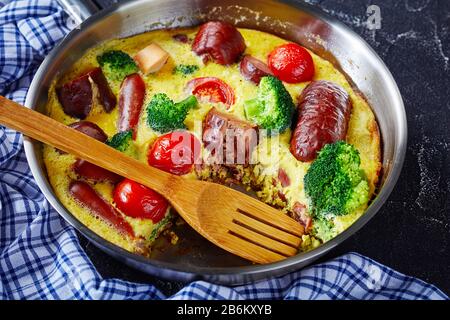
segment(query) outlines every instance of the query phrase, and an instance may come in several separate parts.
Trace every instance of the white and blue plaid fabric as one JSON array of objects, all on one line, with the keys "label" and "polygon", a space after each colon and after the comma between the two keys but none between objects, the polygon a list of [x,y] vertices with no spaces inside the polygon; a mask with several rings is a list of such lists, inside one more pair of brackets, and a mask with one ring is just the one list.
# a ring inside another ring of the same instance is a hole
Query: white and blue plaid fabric
[{"label": "white and blue plaid fabric", "polygon": [[[403,275],[372,260],[354,253],[278,278],[238,287],[225,287],[201,281],[190,283],[173,297],[165,297],[155,286],[127,282],[119,279],[103,279],[80,246],[74,229],[62,220],[46,200],[34,181],[29,169],[22,147],[22,138],[20,134],[0,126],[0,299],[221,299],[447,299],[446,295],[435,287],[417,279]],[[0,94],[23,104],[30,83],[39,64],[48,53],[69,30],[68,17],[54,0],[17,0],[13,1],[0,1]]]}]

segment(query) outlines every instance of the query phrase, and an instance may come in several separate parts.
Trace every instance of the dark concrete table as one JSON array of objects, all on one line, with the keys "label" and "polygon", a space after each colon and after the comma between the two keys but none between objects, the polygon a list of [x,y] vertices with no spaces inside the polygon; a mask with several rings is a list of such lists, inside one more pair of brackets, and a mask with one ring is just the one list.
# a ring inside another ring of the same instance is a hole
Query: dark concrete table
[{"label": "dark concrete table", "polygon": [[[450,150],[450,0],[408,0],[396,1],[366,0],[309,0],[309,2],[341,20],[364,38],[377,52],[389,67],[400,88],[406,107],[409,131],[408,147],[404,169],[398,183],[389,200],[379,213],[359,232],[329,254],[325,259],[329,259],[341,254],[353,251],[363,254],[406,274],[420,278],[436,285],[448,294],[450,293]],[[82,240],[87,253],[104,277],[118,277],[133,281],[152,283],[168,294],[178,291],[182,284],[159,280],[130,269],[104,254],[86,241]],[[365,23],[368,18],[367,9],[369,5],[378,5],[381,13],[381,29],[370,31]]]}]

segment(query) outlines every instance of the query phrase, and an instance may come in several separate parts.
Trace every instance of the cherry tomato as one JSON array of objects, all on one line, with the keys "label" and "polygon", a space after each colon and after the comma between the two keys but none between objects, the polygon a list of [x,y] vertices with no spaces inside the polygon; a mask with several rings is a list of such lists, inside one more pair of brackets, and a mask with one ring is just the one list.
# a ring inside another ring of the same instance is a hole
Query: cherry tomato
[{"label": "cherry tomato", "polygon": [[148,157],[148,164],[167,172],[177,175],[183,175],[189,173],[198,159],[199,159],[201,146],[199,140],[192,134],[186,131],[174,131],[176,132],[169,133],[162,136],[157,139],[149,150]]},{"label": "cherry tomato", "polygon": [[268,61],[269,67],[276,77],[283,81],[290,83],[295,83],[309,81],[313,78],[315,71],[313,60],[309,52],[299,44],[289,43],[288,44],[282,45],[276,48],[269,54]]},{"label": "cherry tomato", "polygon": [[187,87],[187,91],[195,96],[199,99],[203,101],[215,103],[223,103],[227,105],[227,106],[231,106],[235,101],[234,91],[230,86],[220,79],[213,77],[203,77],[199,78],[196,78],[188,82]]},{"label": "cherry tomato", "polygon": [[158,193],[138,183],[128,179],[126,179],[119,183],[114,190],[113,197],[115,203],[118,209],[120,210],[126,215],[133,218],[147,219],[151,219],[153,223],[157,223],[164,218],[169,206],[168,201]]}]

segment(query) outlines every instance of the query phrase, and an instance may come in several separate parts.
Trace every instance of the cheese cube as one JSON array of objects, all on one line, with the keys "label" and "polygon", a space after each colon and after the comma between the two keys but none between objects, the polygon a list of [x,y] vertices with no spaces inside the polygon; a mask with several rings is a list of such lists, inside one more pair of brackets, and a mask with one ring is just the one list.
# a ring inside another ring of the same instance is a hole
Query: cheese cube
[{"label": "cheese cube", "polygon": [[163,49],[158,45],[154,42],[137,53],[134,59],[138,65],[141,71],[146,75],[152,73],[159,71],[164,65],[167,61],[169,56],[168,52]]}]

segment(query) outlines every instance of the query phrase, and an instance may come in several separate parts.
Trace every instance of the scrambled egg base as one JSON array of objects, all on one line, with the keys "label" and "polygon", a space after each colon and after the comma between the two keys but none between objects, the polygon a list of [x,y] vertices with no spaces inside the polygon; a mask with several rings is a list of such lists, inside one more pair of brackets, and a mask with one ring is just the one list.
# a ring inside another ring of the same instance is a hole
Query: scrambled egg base
[{"label": "scrambled egg base", "polygon": [[[204,64],[201,59],[191,51],[191,45],[172,40],[172,35],[185,32],[191,40],[195,37],[198,28],[153,31],[128,38],[109,41],[89,51],[61,77],[55,80],[49,91],[49,98],[46,110],[49,116],[67,125],[79,120],[64,114],[55,91],[55,87],[75,78],[80,74],[94,67],[98,67],[97,56],[108,50],[122,50],[132,56],[152,42],[156,43],[170,53],[170,58],[164,67],[156,73],[143,77],[147,87],[147,92],[135,142],[139,152],[139,160],[146,161],[147,150],[158,135],[147,126],[145,108],[152,96],[157,93],[165,93],[175,101],[180,101],[188,95],[185,91],[186,83],[192,78],[213,76],[222,79],[234,89],[236,100],[234,105],[228,110],[222,104],[216,104],[215,108],[245,120],[243,102],[254,97],[258,86],[244,79],[240,73],[238,64],[224,66],[211,62]],[[277,139],[267,138],[261,141],[252,156],[258,158],[258,165],[244,169],[244,182],[250,169],[260,187],[257,195],[265,202],[276,205],[282,205],[284,211],[289,211],[296,201],[308,206],[308,201],[304,191],[303,178],[311,164],[298,161],[289,152],[290,131],[288,130]],[[361,166],[368,179],[371,195],[374,194],[381,166],[380,161],[380,138],[375,117],[367,102],[355,91],[343,75],[329,62],[311,52],[316,70],[314,80],[327,80],[337,83],[347,91],[352,101],[353,108],[346,140],[359,150],[361,158]],[[53,147],[44,146],[44,159],[51,185],[62,204],[84,224],[102,237],[130,251],[136,251],[135,243],[119,234],[107,224],[96,218],[71,198],[67,191],[70,179],[75,177],[70,168],[75,160],[72,155],[58,153]],[[303,236],[302,250],[307,251],[332,238],[343,231],[364,213],[366,206],[350,214],[334,218],[331,227],[315,221],[311,234]],[[273,35],[255,30],[239,29],[245,40],[247,47],[245,52],[265,62],[270,51],[287,41]],[[100,106],[94,104],[93,108],[86,120],[93,122],[100,126],[109,137],[117,133],[118,107],[109,114],[105,113]],[[151,221],[126,217],[137,235],[146,238],[146,245],[150,246],[161,225],[154,226]],[[199,107],[188,114],[185,123],[189,131],[193,132],[201,142],[201,127],[194,124],[201,120],[214,105],[200,102]],[[110,183],[97,183],[94,187],[104,198],[111,202],[113,187]],[[201,67],[191,75],[174,74],[173,70],[178,64],[195,65]],[[285,84],[295,103],[308,82],[296,84]],[[277,176],[279,167],[285,170],[291,182],[288,187],[283,188],[280,183],[274,186],[272,182]],[[279,189],[286,197],[285,203],[281,204],[273,196]],[[110,84],[117,98],[120,88],[116,85]],[[195,173],[190,173],[185,178],[197,178]]]}]

